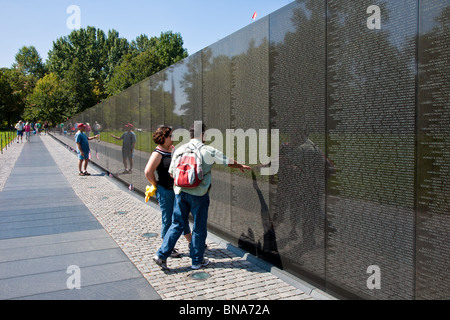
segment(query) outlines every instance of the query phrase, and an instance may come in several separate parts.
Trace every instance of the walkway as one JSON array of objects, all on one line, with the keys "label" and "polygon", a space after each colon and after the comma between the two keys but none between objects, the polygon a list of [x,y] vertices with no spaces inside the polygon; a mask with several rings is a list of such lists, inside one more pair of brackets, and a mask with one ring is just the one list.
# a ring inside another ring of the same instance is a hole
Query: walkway
[{"label": "walkway", "polygon": [[[48,151],[38,137],[33,137],[33,142],[11,148],[23,148],[0,194],[0,299],[161,299],[156,292],[100,224],[76,194]],[[78,274],[80,290],[76,290]]]},{"label": "walkway", "polygon": [[[41,136],[24,145],[0,196],[0,299],[159,299],[170,300],[249,299],[279,300],[283,299],[308,300],[315,298],[332,298],[305,283],[297,281],[283,272],[245,253],[211,234],[207,240],[208,248],[204,254],[212,261],[208,267],[195,271],[190,268],[187,243],[182,237],[176,246],[184,255],[180,258],[167,260],[171,271],[164,271],[151,260],[161,243],[159,236],[161,217],[158,208],[153,204],[144,202],[142,197],[129,190],[91,164],[88,169],[92,176],[78,177],[75,154],[49,136]],[[72,265],[79,267],[81,283],[80,290],[67,288],[68,279],[75,276],[66,269]],[[195,276],[207,276],[202,280],[197,280]]]}]

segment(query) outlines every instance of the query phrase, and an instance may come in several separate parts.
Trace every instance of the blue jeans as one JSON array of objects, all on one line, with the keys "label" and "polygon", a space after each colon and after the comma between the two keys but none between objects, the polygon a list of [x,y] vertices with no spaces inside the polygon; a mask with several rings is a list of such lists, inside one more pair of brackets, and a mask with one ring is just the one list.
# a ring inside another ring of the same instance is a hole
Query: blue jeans
[{"label": "blue jeans", "polygon": [[[163,238],[169,229],[172,223],[175,197],[175,194],[173,190],[165,188],[158,183],[156,193],[156,197],[158,201],[162,215],[161,238]],[[183,234],[188,234],[191,232],[188,221],[187,219],[184,228]]]},{"label": "blue jeans", "polygon": [[157,253],[157,254],[161,259],[166,260],[170,255],[175,245],[182,233],[190,212],[192,213],[194,219],[194,223],[191,246],[190,255],[193,266],[202,263],[204,257],[205,243],[207,235],[207,223],[209,204],[210,204],[209,193],[207,193],[203,196],[196,196],[188,194],[184,192],[179,192],[181,193],[175,196],[175,201],[172,224],[164,237],[163,242]]}]

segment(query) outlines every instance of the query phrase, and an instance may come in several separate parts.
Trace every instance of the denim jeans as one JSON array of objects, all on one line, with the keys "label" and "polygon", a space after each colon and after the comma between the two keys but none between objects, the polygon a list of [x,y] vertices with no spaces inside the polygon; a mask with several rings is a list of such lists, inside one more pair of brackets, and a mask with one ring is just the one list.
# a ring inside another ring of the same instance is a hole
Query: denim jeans
[{"label": "denim jeans", "polygon": [[[173,190],[165,188],[158,183],[156,193],[156,197],[158,201],[162,215],[161,238],[163,238],[169,229],[172,223],[175,197],[175,194]],[[188,234],[191,232],[188,221],[187,219],[184,228],[183,234]]]},{"label": "denim jeans", "polygon": [[170,255],[176,243],[183,231],[190,212],[192,213],[194,220],[190,256],[192,260],[192,264],[195,265],[202,263],[204,257],[205,243],[207,235],[207,226],[208,210],[210,202],[209,192],[202,196],[196,196],[188,194],[184,192],[179,192],[181,193],[175,196],[175,202],[172,223],[163,240],[163,242],[157,253],[157,254],[161,259],[166,260]]}]

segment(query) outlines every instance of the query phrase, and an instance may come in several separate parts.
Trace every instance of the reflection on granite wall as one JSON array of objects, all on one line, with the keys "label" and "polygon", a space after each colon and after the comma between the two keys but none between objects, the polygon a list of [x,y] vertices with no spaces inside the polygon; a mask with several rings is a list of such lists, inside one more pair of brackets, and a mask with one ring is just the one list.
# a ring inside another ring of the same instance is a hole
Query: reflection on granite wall
[{"label": "reflection on granite wall", "polygon": [[[370,30],[366,27],[367,17],[360,15],[372,4],[377,3],[372,1],[337,1],[329,1],[328,33],[328,83],[328,110],[327,114],[328,132],[328,155],[337,165],[336,173],[328,187],[327,212],[329,216],[329,225],[336,231],[328,234],[327,253],[327,273],[331,282],[350,291],[379,298],[390,298],[395,297],[409,299],[413,298],[414,254],[412,245],[414,240],[415,100],[415,64],[417,20],[417,3],[409,1],[380,1],[378,4],[383,17],[381,30]],[[367,275],[358,271],[367,269],[371,265],[378,265],[382,271],[382,289],[369,292],[363,285]]]},{"label": "reflection on granite wall", "polygon": [[325,166],[324,159],[326,148],[326,22],[324,1],[311,1],[300,3],[292,3],[289,10],[280,10],[270,15],[270,127],[279,129],[281,141],[279,153],[279,173],[272,178],[272,186],[270,190],[270,207],[273,217],[278,249],[283,267],[287,270],[299,270],[306,275],[313,277],[319,284],[324,285],[325,275]]},{"label": "reflection on granite wall", "polygon": [[[91,160],[136,190],[143,192],[147,183],[143,171],[154,146],[150,134],[161,124],[187,129],[195,120],[201,120],[212,130],[206,141],[235,158],[239,150],[245,150],[245,162],[255,167],[252,172],[244,173],[218,166],[213,169],[209,223],[210,230],[252,253],[297,276],[306,279],[325,291],[350,297],[368,299],[448,299],[450,290],[448,267],[450,263],[450,214],[449,210],[450,180],[450,90],[449,85],[450,0],[321,0],[298,0],[103,102],[70,119],[55,131],[55,137],[74,148],[73,128],[77,122],[89,122],[92,134],[100,131],[101,139],[91,141]],[[252,163],[255,151],[250,145],[265,138],[260,131],[278,129],[279,148],[273,149],[258,144],[258,153],[265,151],[272,156],[272,163]],[[125,139],[130,128],[136,139],[133,161],[126,157],[128,145]],[[226,140],[226,132],[241,129],[245,139]],[[276,174],[264,175],[262,169],[276,162],[279,169]]]},{"label": "reflection on granite wall", "polygon": [[450,246],[449,241],[450,227],[449,208],[450,186],[450,86],[449,78],[450,72],[450,1],[439,1],[428,0],[420,2],[419,10],[421,19],[419,27],[418,51],[418,64],[417,159],[417,192],[416,197],[417,205],[416,228],[416,274],[416,299],[449,299],[450,283],[448,268],[450,264]]}]

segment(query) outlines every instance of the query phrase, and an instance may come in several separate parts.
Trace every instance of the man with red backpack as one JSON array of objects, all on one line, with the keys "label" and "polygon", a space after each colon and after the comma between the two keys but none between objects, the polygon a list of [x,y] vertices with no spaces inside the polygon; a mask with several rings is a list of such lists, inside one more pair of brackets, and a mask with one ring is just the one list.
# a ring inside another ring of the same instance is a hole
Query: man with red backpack
[{"label": "man with red backpack", "polygon": [[251,170],[251,167],[237,163],[236,161],[227,157],[220,151],[210,146],[204,145],[204,135],[206,127],[202,122],[196,121],[193,126],[189,129],[191,140],[186,144],[178,148],[173,155],[169,173],[174,177],[174,184],[175,200],[172,225],[164,237],[163,242],[153,259],[156,263],[164,269],[168,269],[166,262],[184,229],[184,224],[188,217],[189,213],[192,213],[194,221],[194,226],[190,248],[190,256],[192,260],[192,269],[198,269],[209,264],[209,260],[204,257],[205,245],[207,233],[207,221],[209,205],[209,190],[211,183],[211,168],[214,163],[222,164],[232,168],[236,168],[242,171]]}]

